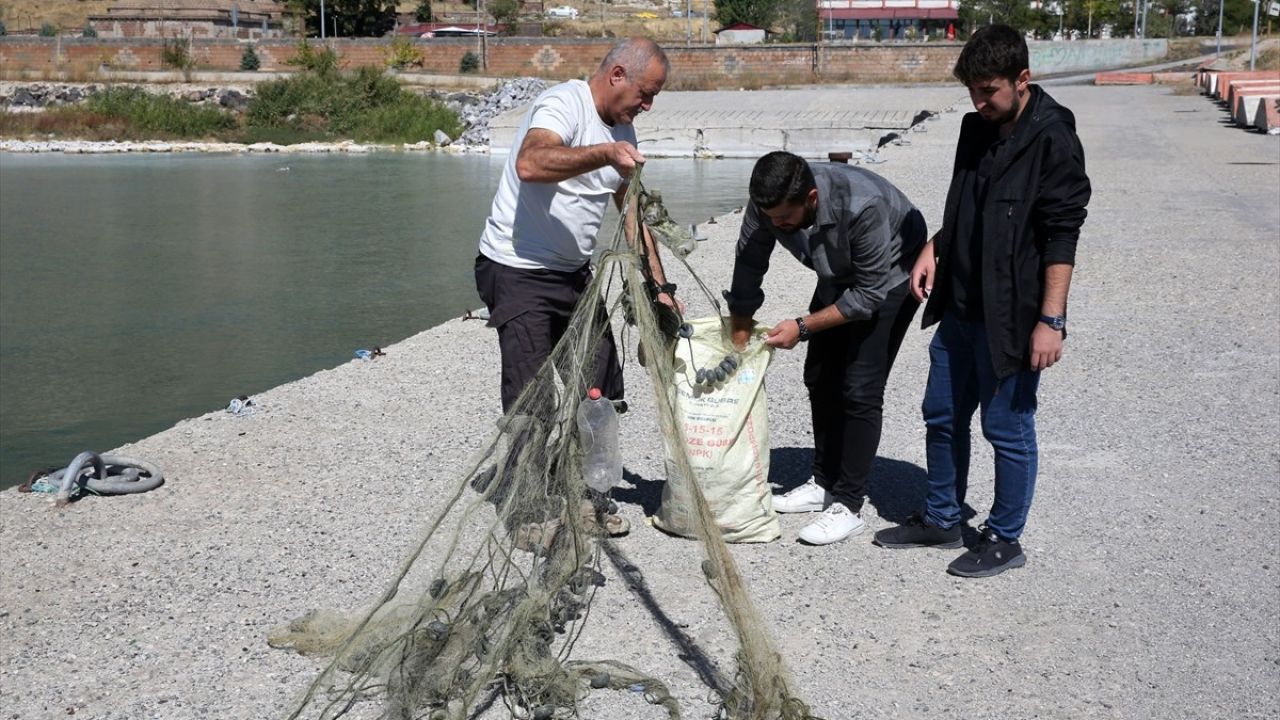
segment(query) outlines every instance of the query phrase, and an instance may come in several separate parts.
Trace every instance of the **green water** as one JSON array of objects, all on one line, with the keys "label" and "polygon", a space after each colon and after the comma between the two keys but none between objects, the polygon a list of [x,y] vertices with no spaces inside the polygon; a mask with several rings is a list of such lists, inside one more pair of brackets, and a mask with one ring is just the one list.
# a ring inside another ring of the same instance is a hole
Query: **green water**
[{"label": "green water", "polygon": [[[257,392],[348,361],[358,347],[386,346],[479,305],[471,276],[477,241],[505,157],[381,154],[362,156],[211,156],[189,155],[81,156],[0,154],[0,488],[18,484],[35,467],[64,465],[81,450],[103,451],[171,427],[176,421],[224,407],[232,396]],[[653,160],[645,171],[649,186],[660,188],[676,221],[699,221],[742,204],[750,168],[748,161]]]}]

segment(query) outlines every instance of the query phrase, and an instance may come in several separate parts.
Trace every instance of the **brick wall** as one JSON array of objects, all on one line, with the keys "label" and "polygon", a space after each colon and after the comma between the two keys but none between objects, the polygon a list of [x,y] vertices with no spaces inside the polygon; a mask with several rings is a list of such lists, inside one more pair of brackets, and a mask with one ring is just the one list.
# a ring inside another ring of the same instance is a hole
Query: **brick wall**
[{"label": "brick wall", "polygon": [[[669,89],[701,88],[829,81],[870,82],[919,82],[947,80],[960,45],[935,43],[911,45],[770,45],[671,47],[667,52],[674,68]],[[0,73],[57,71],[89,72],[104,64],[119,70],[162,70],[163,39],[112,39],[0,37]],[[537,76],[557,80],[590,75],[614,41],[604,39],[500,38],[487,41],[488,75],[504,77]],[[414,41],[423,56],[423,73],[456,74],[465,53],[481,51],[476,39],[432,39]],[[195,40],[190,50],[199,70],[238,71],[243,45],[234,40]],[[383,66],[388,53],[389,39],[340,39],[331,41],[346,68],[364,65]],[[254,43],[264,71],[288,70],[297,45],[295,40],[265,40]]]}]

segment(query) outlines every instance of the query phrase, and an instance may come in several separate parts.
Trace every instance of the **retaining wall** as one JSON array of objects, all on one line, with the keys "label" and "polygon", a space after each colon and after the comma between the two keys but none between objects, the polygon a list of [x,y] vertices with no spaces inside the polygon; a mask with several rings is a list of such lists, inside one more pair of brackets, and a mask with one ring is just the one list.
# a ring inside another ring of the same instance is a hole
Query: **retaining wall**
[{"label": "retaining wall", "polygon": [[[961,43],[863,43],[669,47],[667,51],[674,69],[670,89],[722,88],[736,84],[746,87],[792,83],[831,82],[899,83],[948,81]],[[0,37],[0,71],[7,73],[94,73],[100,70],[151,71],[166,70],[163,61],[164,39],[113,39],[22,37]],[[535,76],[555,80],[589,75],[614,41],[610,39],[515,38],[489,38],[484,51],[488,64],[484,74],[504,77]],[[1160,59],[1168,52],[1166,40],[1099,40],[1068,42],[1037,42],[1031,44],[1032,70],[1036,76],[1126,67]],[[457,38],[414,40],[422,58],[421,73],[456,74],[466,52],[482,53],[478,40]],[[238,70],[245,44],[232,40],[195,40],[190,51],[196,69],[208,71]],[[329,41],[345,67],[386,65],[390,42],[386,39],[339,39]],[[265,40],[254,43],[263,72],[290,70],[289,60],[297,53],[296,40]]]}]

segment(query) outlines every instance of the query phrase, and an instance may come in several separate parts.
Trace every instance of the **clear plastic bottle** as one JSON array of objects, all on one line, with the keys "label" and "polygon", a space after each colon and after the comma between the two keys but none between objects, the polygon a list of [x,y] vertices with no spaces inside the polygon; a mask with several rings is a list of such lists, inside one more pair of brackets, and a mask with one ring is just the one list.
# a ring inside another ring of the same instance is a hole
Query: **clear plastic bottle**
[{"label": "clear plastic bottle", "polygon": [[577,410],[577,421],[581,443],[584,451],[583,464],[584,478],[589,487],[603,494],[620,483],[622,478],[622,465],[619,448],[619,427],[617,413],[612,401],[603,397],[599,388],[592,388]]}]

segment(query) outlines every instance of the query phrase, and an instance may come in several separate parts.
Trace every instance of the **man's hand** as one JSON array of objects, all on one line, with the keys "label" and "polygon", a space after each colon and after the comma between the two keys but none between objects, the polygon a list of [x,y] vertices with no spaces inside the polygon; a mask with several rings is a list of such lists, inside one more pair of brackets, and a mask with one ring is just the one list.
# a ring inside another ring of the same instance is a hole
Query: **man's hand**
[{"label": "man's hand", "polygon": [[752,318],[734,315],[731,315],[731,328],[732,334],[731,339],[734,346],[738,351],[744,351],[750,339],[751,334],[754,328],[754,322]]},{"label": "man's hand", "polygon": [[645,164],[645,158],[635,146],[623,140],[606,145],[608,162],[623,178],[630,178],[637,167]]},{"label": "man's hand", "polygon": [[660,292],[655,297],[656,301],[674,309],[682,315],[685,313],[686,307],[682,301],[668,293],[664,292]]},{"label": "man's hand", "polygon": [[921,250],[912,268],[909,287],[912,295],[919,302],[924,303],[932,292],[936,270],[936,260],[931,240]]},{"label": "man's hand", "polygon": [[1063,344],[1063,332],[1053,329],[1046,324],[1038,321],[1031,339],[1031,355],[1030,362],[1032,371],[1040,371],[1050,367],[1061,359]]},{"label": "man's hand", "polygon": [[786,320],[776,325],[766,333],[765,343],[770,346],[783,349],[793,349],[799,342],[799,325],[793,320]]}]

